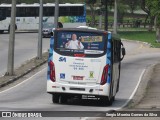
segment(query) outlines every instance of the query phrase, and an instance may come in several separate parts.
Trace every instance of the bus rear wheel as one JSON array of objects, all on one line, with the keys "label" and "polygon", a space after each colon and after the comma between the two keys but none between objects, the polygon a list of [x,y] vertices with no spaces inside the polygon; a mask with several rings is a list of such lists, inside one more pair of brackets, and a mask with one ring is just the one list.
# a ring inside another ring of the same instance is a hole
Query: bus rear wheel
[{"label": "bus rear wheel", "polygon": [[102,98],[101,99],[101,100],[103,104],[103,105],[110,106],[111,106],[114,100],[114,97],[110,98],[108,97],[104,97]]},{"label": "bus rear wheel", "polygon": [[111,84],[109,96],[102,97],[102,102],[103,100],[104,105],[111,106],[114,100],[115,100],[115,96],[113,94],[113,82],[111,82]]},{"label": "bus rear wheel", "polygon": [[62,104],[66,104],[68,99],[69,98],[65,95],[61,95],[60,98],[60,103]]},{"label": "bus rear wheel", "polygon": [[59,103],[59,98],[61,97],[57,94],[53,94],[55,95],[52,95],[52,102],[55,103]]}]

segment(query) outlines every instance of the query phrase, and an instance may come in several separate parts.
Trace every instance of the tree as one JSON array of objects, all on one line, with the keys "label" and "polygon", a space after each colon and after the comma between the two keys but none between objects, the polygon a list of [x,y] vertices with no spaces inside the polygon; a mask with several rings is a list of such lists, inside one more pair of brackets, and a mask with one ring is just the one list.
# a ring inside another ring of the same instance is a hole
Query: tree
[{"label": "tree", "polygon": [[155,16],[155,21],[156,35],[156,41],[159,42],[160,42],[160,1],[159,0],[155,0],[149,1],[151,0],[146,0],[147,4],[150,5],[151,11],[151,15],[154,16]]},{"label": "tree", "polygon": [[154,24],[154,19],[155,21],[156,35],[156,41],[159,42],[160,42],[160,1],[158,0],[142,0],[142,9],[147,13],[150,18],[151,24]]},{"label": "tree", "polygon": [[143,11],[147,13],[147,16],[145,20],[145,24],[146,24],[148,17],[150,20],[149,29],[147,30],[152,31],[152,28],[154,24],[155,15],[151,14],[151,11],[153,7],[152,3],[151,5],[152,1],[150,0],[141,0],[141,7]]},{"label": "tree", "polygon": [[139,5],[140,0],[124,0],[124,2],[127,6],[128,4],[129,9],[132,15],[133,13],[134,15],[134,12],[137,8]]},{"label": "tree", "polygon": [[118,18],[118,23],[123,23],[123,19],[125,15],[127,12],[127,6],[122,2],[119,1],[121,0],[116,1],[118,2],[118,7],[117,5],[118,9],[117,7],[118,11],[117,15],[118,13],[117,18],[118,16],[117,20]]},{"label": "tree", "polygon": [[91,18],[91,22],[90,26],[94,26],[95,24],[95,14],[96,10],[95,6],[94,6],[97,1],[98,0],[86,0],[86,4],[90,7],[92,19]]}]

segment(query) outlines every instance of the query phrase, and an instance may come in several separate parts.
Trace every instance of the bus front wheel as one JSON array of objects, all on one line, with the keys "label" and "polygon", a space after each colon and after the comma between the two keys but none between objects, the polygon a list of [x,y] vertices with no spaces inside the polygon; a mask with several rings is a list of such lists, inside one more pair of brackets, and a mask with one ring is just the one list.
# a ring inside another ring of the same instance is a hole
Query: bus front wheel
[{"label": "bus front wheel", "polygon": [[[10,24],[8,28],[8,33],[10,33]],[[17,25],[15,23],[15,30],[17,30]]]},{"label": "bus front wheel", "polygon": [[4,33],[4,30],[0,30],[0,34]]}]

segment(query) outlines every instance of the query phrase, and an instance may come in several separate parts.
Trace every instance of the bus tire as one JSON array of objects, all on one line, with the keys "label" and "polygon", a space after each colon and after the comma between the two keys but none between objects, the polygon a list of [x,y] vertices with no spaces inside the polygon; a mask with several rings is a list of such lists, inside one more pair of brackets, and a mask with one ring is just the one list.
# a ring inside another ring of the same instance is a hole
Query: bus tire
[{"label": "bus tire", "polygon": [[111,83],[109,84],[111,84],[109,96],[107,97],[107,101],[106,105],[109,106],[111,106],[114,100],[115,100],[115,96],[113,96],[113,81],[111,79]]},{"label": "bus tire", "polygon": [[116,92],[120,91],[119,90],[120,77],[120,75],[121,63],[119,65],[119,78],[118,79],[117,88]]},{"label": "bus tire", "polygon": [[0,30],[0,34],[3,34],[4,32],[4,30]]},{"label": "bus tire", "polygon": [[62,104],[66,104],[68,99],[69,98],[65,95],[61,95],[60,98],[60,103]]},{"label": "bus tire", "polygon": [[111,106],[114,100],[114,99],[113,95],[110,99],[108,96],[107,105],[107,106]]},{"label": "bus tire", "polygon": [[52,102],[55,103],[59,103],[59,97],[61,97],[57,94],[53,94],[55,95],[52,95]]},{"label": "bus tire", "polygon": [[[10,33],[10,24],[8,28],[8,33]],[[15,23],[15,30],[17,30],[17,25]]]},{"label": "bus tire", "polygon": [[119,81],[121,80],[118,79],[117,87],[116,92],[120,91],[119,90]]},{"label": "bus tire", "polygon": [[114,100],[115,100],[115,96],[113,96],[113,87],[111,85],[112,92],[110,89],[110,93],[109,96],[102,97],[101,100],[103,104],[103,105],[107,106],[111,106]]},{"label": "bus tire", "polygon": [[113,99],[108,97],[102,97],[101,100],[103,105],[107,106],[111,106],[113,102]]}]

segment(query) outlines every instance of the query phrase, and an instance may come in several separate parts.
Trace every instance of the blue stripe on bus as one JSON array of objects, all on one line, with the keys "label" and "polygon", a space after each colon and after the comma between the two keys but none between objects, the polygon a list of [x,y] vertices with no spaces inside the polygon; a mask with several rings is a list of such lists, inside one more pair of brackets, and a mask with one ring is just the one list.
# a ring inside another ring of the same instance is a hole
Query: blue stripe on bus
[{"label": "blue stripe on bus", "polygon": [[47,76],[47,80],[50,80],[50,72],[49,63],[53,58],[54,48],[53,50],[54,46],[54,37],[51,37],[50,40],[50,46],[48,60],[48,69]]},{"label": "blue stripe on bus", "polygon": [[106,60],[106,64],[110,65],[109,66],[108,71],[107,83],[109,83],[110,85],[111,79],[111,39],[112,41],[111,37],[112,39],[111,33],[108,33],[108,37],[107,50],[107,55],[105,56],[107,56]]}]

